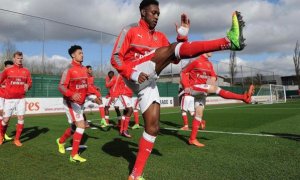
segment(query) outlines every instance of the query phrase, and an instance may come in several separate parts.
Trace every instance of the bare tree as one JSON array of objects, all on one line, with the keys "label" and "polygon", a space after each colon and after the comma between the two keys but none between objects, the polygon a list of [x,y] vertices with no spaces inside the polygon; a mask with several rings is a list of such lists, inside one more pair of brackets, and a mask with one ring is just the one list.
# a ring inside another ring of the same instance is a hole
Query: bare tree
[{"label": "bare tree", "polygon": [[8,40],[4,42],[2,48],[2,56],[0,64],[0,68],[3,69],[4,65],[3,62],[7,60],[13,60],[13,55],[16,50],[16,47],[14,43],[13,43],[9,40]]},{"label": "bare tree", "polygon": [[237,66],[236,57],[236,53],[235,51],[231,51],[230,54],[229,65],[229,69],[231,81],[232,86],[234,83],[234,79],[237,72]]},{"label": "bare tree", "polygon": [[296,45],[294,51],[293,59],[295,67],[296,76],[299,90],[300,88],[300,52],[299,43],[297,40]]}]

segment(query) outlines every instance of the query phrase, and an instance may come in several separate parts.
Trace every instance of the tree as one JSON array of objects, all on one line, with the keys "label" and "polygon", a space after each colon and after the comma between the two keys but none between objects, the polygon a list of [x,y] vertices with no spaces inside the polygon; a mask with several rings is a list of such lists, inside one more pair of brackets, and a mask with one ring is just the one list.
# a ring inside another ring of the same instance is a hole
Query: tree
[{"label": "tree", "polygon": [[3,43],[2,52],[2,56],[0,64],[0,68],[3,69],[4,65],[4,63],[3,62],[7,60],[13,60],[13,55],[16,50],[16,47],[14,43],[13,43],[9,40],[8,40]]},{"label": "tree", "polygon": [[300,90],[300,52],[299,43],[297,40],[296,45],[294,51],[293,60],[294,62],[296,75],[298,87]]},{"label": "tree", "polygon": [[237,66],[236,57],[236,53],[235,51],[231,51],[230,54],[229,65],[229,69],[231,81],[232,86],[234,83],[234,79],[237,72]]}]

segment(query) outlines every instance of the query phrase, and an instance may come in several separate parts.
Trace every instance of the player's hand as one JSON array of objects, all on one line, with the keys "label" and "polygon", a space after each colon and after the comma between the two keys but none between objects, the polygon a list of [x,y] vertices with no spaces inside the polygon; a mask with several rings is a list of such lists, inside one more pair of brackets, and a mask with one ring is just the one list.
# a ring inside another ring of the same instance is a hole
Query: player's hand
[{"label": "player's hand", "polygon": [[101,97],[97,97],[94,101],[95,103],[99,105],[102,104],[102,98]]},{"label": "player's hand", "polygon": [[71,98],[72,98],[72,100],[76,101],[80,101],[81,97],[81,94],[79,93],[74,93]]},{"label": "player's hand", "polygon": [[189,96],[192,92],[192,89],[190,88],[185,88],[184,91],[185,94],[189,94]]},{"label": "player's hand", "polygon": [[190,28],[190,20],[187,15],[183,13],[181,16],[181,24],[178,28],[178,24],[177,23],[175,24],[176,28],[176,32],[179,34],[180,34],[179,29],[181,26],[188,29]]},{"label": "player's hand", "polygon": [[140,84],[147,80],[148,80],[149,76],[145,73],[141,72],[139,75],[138,80],[139,85]]},{"label": "player's hand", "polygon": [[24,84],[24,91],[27,92],[29,88],[29,85],[28,84]]}]

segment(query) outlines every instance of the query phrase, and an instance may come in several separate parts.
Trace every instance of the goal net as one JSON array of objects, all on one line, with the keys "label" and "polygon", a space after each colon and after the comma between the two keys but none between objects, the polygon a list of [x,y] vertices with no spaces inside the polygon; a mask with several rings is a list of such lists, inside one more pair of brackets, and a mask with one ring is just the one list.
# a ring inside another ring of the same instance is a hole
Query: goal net
[{"label": "goal net", "polygon": [[261,86],[256,96],[253,96],[253,102],[258,103],[264,103],[268,104],[279,103],[285,103],[286,101],[286,91],[284,86],[283,85],[279,85],[267,84]]}]

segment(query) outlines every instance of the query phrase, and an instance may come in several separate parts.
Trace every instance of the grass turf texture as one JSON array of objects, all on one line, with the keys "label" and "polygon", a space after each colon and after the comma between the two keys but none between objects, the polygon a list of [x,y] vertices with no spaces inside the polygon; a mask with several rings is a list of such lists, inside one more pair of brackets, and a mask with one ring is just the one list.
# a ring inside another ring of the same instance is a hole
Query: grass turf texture
[{"label": "grass turf texture", "polygon": [[[262,105],[229,105],[207,106],[204,117],[207,122],[207,130],[233,132],[241,132],[278,135],[275,137],[266,137],[198,132],[198,139],[207,146],[203,148],[187,145],[187,141],[190,131],[178,131],[166,130],[162,128],[179,128],[182,124],[179,108],[161,109],[161,131],[144,172],[145,179],[300,179],[300,173],[300,101],[295,101],[284,104]],[[83,164],[69,162],[69,152],[63,155],[58,153],[55,141],[64,131],[68,126],[65,115],[27,116],[25,123],[25,128],[21,137],[24,146],[18,149],[11,142],[7,142],[0,146],[0,179],[104,179],[126,179],[133,165],[138,147],[138,141],[144,129],[130,131],[134,138],[130,139],[119,137],[117,129],[86,129],[86,135],[83,141],[88,147],[81,155],[89,160]],[[16,121],[14,117],[11,122],[8,131],[9,136],[14,134]],[[96,119],[100,117],[97,112],[87,113],[88,119]],[[100,120],[94,120],[93,123],[97,124]],[[66,147],[71,144],[68,140]]]}]

